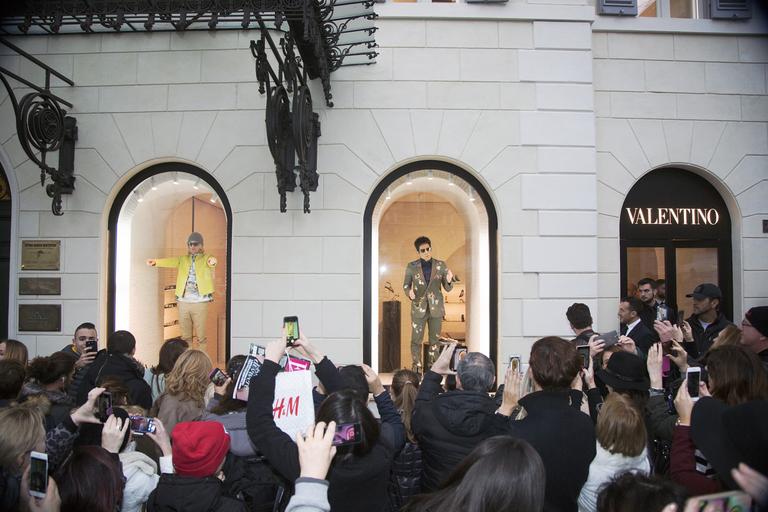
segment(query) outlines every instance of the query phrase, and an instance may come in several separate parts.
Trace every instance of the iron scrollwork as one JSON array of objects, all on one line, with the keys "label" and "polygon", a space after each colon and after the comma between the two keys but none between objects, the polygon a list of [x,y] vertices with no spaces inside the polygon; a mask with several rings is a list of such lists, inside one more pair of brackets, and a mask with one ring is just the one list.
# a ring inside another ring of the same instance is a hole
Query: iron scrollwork
[{"label": "iron scrollwork", "polygon": [[[46,88],[41,88],[18,76],[4,68],[0,67],[0,80],[8,91],[16,118],[17,135],[22,148],[30,160],[40,168],[40,181],[47,194],[52,200],[52,213],[57,216],[62,215],[62,194],[71,194],[74,190],[74,145],[77,138],[76,118],[67,116],[61,105],[72,107],[69,103],[49,91],[51,73],[73,86],[72,81],[61,75],[5,40],[0,38],[0,42],[45,69],[46,75]],[[35,90],[17,100],[13,90],[6,77],[7,76]],[[59,151],[59,169],[46,164],[47,153]],[[46,186],[46,181],[49,176],[52,182]]]},{"label": "iron scrollwork", "polygon": [[[295,190],[297,173],[303,197],[303,212],[310,213],[310,192],[316,191],[319,183],[319,176],[317,172],[317,141],[320,135],[319,115],[313,111],[311,93],[307,84],[307,73],[300,59],[294,50],[294,42],[290,32],[278,41],[283,52],[279,52],[267,29],[263,27],[260,41],[251,41],[251,50],[256,60],[256,72],[260,93],[267,93],[266,110],[266,126],[268,143],[276,168],[277,186],[280,197],[280,212],[287,212],[287,193]],[[276,72],[267,57],[267,42],[278,65]]]}]

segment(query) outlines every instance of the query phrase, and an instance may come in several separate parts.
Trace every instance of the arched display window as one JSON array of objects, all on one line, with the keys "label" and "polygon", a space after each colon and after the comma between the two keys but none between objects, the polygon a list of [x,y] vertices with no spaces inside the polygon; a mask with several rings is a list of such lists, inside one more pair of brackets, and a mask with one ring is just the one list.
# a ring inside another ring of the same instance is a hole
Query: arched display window
[{"label": "arched display window", "polygon": [[[431,312],[432,325],[442,337],[460,340],[471,350],[486,353],[495,363],[497,354],[498,312],[497,218],[491,198],[481,183],[466,170],[447,162],[431,160],[410,163],[388,174],[376,187],[366,207],[364,221],[364,360],[379,372],[387,374],[403,367],[411,368],[415,358],[428,369],[437,351],[428,349],[429,320],[423,326],[422,347],[412,349],[412,335],[415,321],[411,309],[412,302],[404,286],[409,267],[413,280],[425,279],[420,262],[420,254],[413,243],[423,235],[430,239],[433,260],[446,267],[433,266],[429,277],[446,275],[449,269],[455,277],[449,290],[436,284],[425,293],[434,293],[430,301],[441,300],[443,315],[438,318]],[[434,284],[431,278],[426,286]]]},{"label": "arched display window", "polygon": [[632,188],[626,198],[621,211],[620,224],[621,250],[621,283],[623,296],[635,294],[637,282],[644,277],[666,280],[666,302],[675,309],[684,311],[687,318],[692,312],[692,300],[686,297],[699,283],[717,283],[723,294],[721,309],[728,318],[732,318],[733,302],[731,219],[727,206],[720,194],[705,178],[684,169],[668,167],[654,170],[642,177]]},{"label": "arched display window", "polygon": [[[224,365],[229,356],[230,292],[229,288],[231,241],[231,210],[223,190],[209,174],[189,164],[164,163],[143,170],[127,182],[116,197],[109,216],[108,332],[123,329],[131,331],[140,342],[137,347],[137,358],[146,363],[154,362],[164,340],[182,336],[185,328],[184,318],[190,318],[186,326],[192,325],[194,334],[189,346],[205,350],[215,364]],[[201,233],[203,240],[200,251],[205,256],[202,267],[197,263],[183,268],[183,258],[193,251],[194,243],[188,244],[192,232]],[[186,279],[183,286],[179,287],[177,278],[182,271]],[[198,270],[196,274],[188,271],[190,266]],[[181,261],[176,267],[169,264],[175,261]],[[188,301],[189,296],[200,302]]]}]

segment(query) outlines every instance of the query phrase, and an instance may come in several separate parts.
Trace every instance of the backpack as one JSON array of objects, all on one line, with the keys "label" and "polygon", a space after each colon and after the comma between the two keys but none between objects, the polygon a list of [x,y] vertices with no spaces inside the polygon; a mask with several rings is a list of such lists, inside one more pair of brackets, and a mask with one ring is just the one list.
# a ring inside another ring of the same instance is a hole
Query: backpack
[{"label": "backpack", "polygon": [[226,458],[223,470],[225,477],[223,484],[223,491],[225,495],[244,501],[248,510],[252,512],[280,512],[286,509],[291,493],[287,492],[291,486],[275,473],[264,457],[260,456],[252,457],[241,457],[229,453]]}]

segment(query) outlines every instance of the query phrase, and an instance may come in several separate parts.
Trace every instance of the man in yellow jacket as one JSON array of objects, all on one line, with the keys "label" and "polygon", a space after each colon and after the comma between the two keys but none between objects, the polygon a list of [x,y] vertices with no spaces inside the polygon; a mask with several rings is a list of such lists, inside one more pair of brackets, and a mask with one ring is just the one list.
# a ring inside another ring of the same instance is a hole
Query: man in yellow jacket
[{"label": "man in yellow jacket", "polygon": [[188,255],[176,257],[157,259],[147,259],[147,265],[168,268],[177,268],[177,278],[175,291],[178,307],[181,336],[186,341],[191,342],[193,337],[193,328],[196,333],[201,350],[205,351],[207,344],[206,332],[207,306],[213,300],[214,286],[213,270],[217,263],[217,258],[204,252],[202,235],[196,231],[189,235],[187,243]]}]

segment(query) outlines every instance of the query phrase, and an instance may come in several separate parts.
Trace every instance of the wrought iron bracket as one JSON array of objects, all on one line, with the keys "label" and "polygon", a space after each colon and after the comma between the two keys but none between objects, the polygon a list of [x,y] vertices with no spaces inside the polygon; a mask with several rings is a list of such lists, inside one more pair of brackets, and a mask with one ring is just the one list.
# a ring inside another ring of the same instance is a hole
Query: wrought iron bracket
[{"label": "wrought iron bracket", "polygon": [[[62,106],[72,108],[72,104],[50,92],[51,74],[72,86],[74,82],[1,37],[0,43],[45,70],[45,87],[40,87],[0,66],[0,79],[8,92],[16,118],[17,137],[27,157],[40,168],[40,181],[46,192],[52,199],[52,213],[57,216],[62,215],[62,195],[74,193],[74,148],[77,137],[76,119],[67,115]],[[34,90],[19,100],[9,82],[8,77]],[[46,163],[47,153],[59,151],[59,168],[54,168]],[[46,186],[46,181],[50,177],[51,183]]]},{"label": "wrought iron bracket", "polygon": [[[287,193],[296,189],[296,174],[299,178],[300,187],[304,197],[303,212],[310,213],[310,192],[316,191],[319,183],[319,176],[317,172],[317,141],[321,134],[319,116],[313,109],[312,97],[308,84],[307,71],[300,58],[296,55],[293,37],[288,33],[278,41],[281,52],[263,23],[260,19],[261,37],[258,41],[252,40],[250,45],[251,51],[256,61],[256,75],[259,82],[259,92],[267,94],[265,122],[269,147],[275,164],[281,212],[287,212]],[[273,68],[267,54],[267,45],[277,65],[277,71]]]}]

